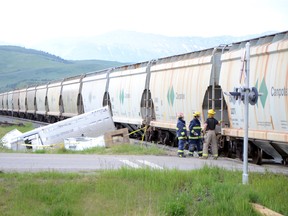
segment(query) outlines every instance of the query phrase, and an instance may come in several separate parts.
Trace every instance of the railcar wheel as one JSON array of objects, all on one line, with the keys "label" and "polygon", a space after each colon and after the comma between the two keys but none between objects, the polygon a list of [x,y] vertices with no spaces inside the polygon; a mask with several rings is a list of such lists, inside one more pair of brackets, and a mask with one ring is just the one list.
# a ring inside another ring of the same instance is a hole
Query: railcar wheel
[{"label": "railcar wheel", "polygon": [[56,118],[54,116],[50,116],[48,119],[48,122],[53,124],[54,123],[56,122]]},{"label": "railcar wheel", "polygon": [[254,164],[261,165],[262,163],[262,159],[263,153],[262,149],[258,148],[257,146],[253,146],[251,154],[252,154],[252,160]]},{"label": "railcar wheel", "polygon": [[219,150],[220,149],[224,148],[225,143],[225,139],[224,136],[223,136],[220,134],[219,133],[216,137],[218,145]]},{"label": "railcar wheel", "polygon": [[236,147],[236,158],[239,158],[242,162],[243,160],[243,144],[240,143],[235,141]]},{"label": "railcar wheel", "polygon": [[163,140],[163,144],[165,145],[169,145],[170,144],[169,137],[170,139],[169,132],[167,131],[165,131],[164,139]]},{"label": "railcar wheel", "polygon": [[216,137],[217,139],[218,147],[218,151],[219,155],[227,156],[228,154],[227,149],[225,149],[225,137],[220,134],[219,133]]},{"label": "railcar wheel", "polygon": [[158,141],[157,137],[158,139],[158,131],[154,129],[151,127],[149,127],[146,132],[148,138],[148,142],[156,142]]},{"label": "railcar wheel", "polygon": [[232,158],[233,156],[233,142],[231,141],[230,140],[227,144],[227,156],[228,158]]},{"label": "railcar wheel", "polygon": [[178,147],[178,139],[179,138],[175,137],[173,142],[172,143],[172,147]]},{"label": "railcar wheel", "polygon": [[39,121],[43,122],[44,120],[44,116],[40,115],[39,116],[38,115],[36,119]]}]

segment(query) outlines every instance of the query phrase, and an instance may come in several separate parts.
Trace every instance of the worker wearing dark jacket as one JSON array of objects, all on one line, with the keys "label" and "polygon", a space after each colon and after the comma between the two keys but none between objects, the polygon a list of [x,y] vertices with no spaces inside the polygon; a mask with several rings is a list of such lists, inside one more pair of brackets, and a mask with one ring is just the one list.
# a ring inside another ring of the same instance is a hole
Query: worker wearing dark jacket
[{"label": "worker wearing dark jacket", "polygon": [[178,156],[181,157],[185,157],[184,152],[184,147],[187,140],[187,136],[186,123],[184,119],[184,115],[183,113],[179,113],[178,115],[178,119],[177,124],[176,133],[178,140]]},{"label": "worker wearing dark jacket", "polygon": [[218,158],[218,148],[216,134],[215,130],[216,126],[216,125],[220,125],[221,121],[217,122],[219,121],[215,119],[214,116],[216,113],[213,109],[209,109],[211,110],[208,110],[208,117],[204,125],[203,131],[205,135],[204,137],[203,152],[203,159],[207,159],[208,157],[208,147],[211,143],[213,158],[216,159]]},{"label": "worker wearing dark jacket", "polygon": [[200,112],[194,112],[193,114],[194,118],[190,121],[189,128],[189,156],[201,156],[202,154],[201,142],[202,138],[201,131],[202,130],[200,121],[199,120],[200,116]]}]

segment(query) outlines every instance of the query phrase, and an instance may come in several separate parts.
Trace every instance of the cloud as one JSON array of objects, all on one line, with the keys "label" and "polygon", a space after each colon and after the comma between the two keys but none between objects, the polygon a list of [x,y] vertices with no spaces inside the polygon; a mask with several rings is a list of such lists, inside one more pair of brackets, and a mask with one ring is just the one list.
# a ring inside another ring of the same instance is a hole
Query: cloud
[{"label": "cloud", "polygon": [[106,32],[120,29],[134,31],[158,34],[170,36],[218,36],[223,35],[244,36],[242,35],[261,33],[267,31],[283,31],[287,30],[288,16],[287,10],[288,6],[288,1],[284,0],[244,0],[240,1],[222,0],[204,0],[200,1],[190,0],[120,0],[107,0],[103,1],[87,0],[52,0],[48,1],[40,0],[10,0],[0,2],[0,22],[1,28],[0,41],[6,41],[28,43],[34,43],[51,38],[64,37],[77,37],[97,35]]}]

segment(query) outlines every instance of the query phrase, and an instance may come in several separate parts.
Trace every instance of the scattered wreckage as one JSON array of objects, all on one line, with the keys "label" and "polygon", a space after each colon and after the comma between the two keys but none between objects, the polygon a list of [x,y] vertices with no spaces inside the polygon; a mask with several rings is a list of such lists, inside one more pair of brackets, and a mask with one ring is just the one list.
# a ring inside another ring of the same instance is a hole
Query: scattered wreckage
[{"label": "scattered wreckage", "polygon": [[73,117],[45,126],[37,128],[33,130],[23,133],[15,129],[6,134],[1,140],[4,147],[14,150],[34,149],[32,150],[43,149],[49,147],[56,147],[64,144],[66,149],[77,150],[81,150],[92,147],[97,146],[105,146],[104,134],[108,132],[115,131],[115,126],[108,106],[95,110]]}]

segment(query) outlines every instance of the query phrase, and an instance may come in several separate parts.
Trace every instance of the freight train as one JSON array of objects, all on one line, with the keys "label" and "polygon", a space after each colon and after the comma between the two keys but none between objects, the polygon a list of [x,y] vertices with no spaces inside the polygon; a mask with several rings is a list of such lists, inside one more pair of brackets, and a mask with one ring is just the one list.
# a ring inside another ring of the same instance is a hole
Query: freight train
[{"label": "freight train", "polygon": [[[255,87],[261,94],[256,106],[249,106],[249,139],[248,154],[254,162],[260,164],[263,158],[270,158],[286,164],[288,156],[288,31],[286,31],[225,45],[221,45],[208,49],[148,61],[89,73],[41,85],[11,91],[0,94],[0,111],[2,115],[11,115],[43,121],[53,122],[78,115],[107,105],[110,107],[114,122],[117,128],[127,128],[131,131],[139,131],[133,135],[145,136],[146,140],[173,146],[177,145],[175,134],[177,113],[183,112],[187,125],[193,117],[193,111],[201,112],[202,125],[209,109],[214,109],[216,113],[216,118],[225,122],[218,129],[218,142],[221,153],[227,156],[235,156],[242,157],[244,126],[244,105],[233,100],[224,92],[230,92],[236,87],[244,85],[240,75],[242,64],[243,52],[246,43],[250,42],[250,85]],[[144,126],[146,130],[138,130]]]}]

